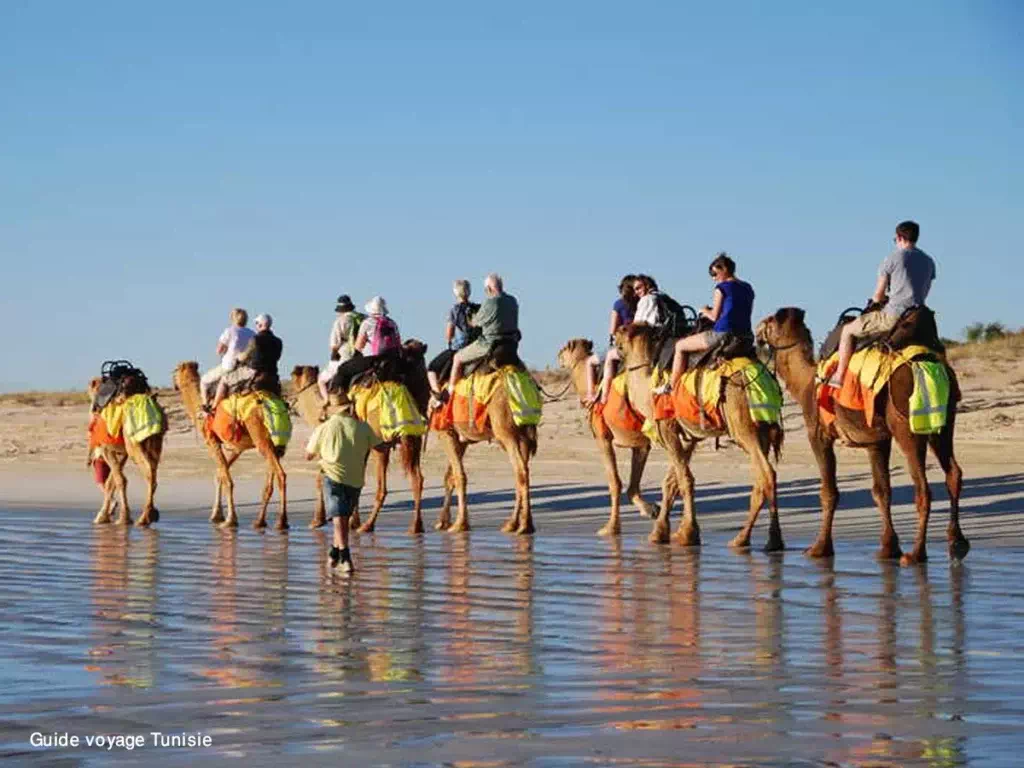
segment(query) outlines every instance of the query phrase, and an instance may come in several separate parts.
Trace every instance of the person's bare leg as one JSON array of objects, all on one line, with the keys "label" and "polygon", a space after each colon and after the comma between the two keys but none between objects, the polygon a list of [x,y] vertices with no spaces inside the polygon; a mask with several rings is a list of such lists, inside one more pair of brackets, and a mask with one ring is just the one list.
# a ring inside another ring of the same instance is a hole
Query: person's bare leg
[{"label": "person's bare leg", "polygon": [[454,395],[456,385],[461,377],[462,367],[462,361],[460,356],[457,352],[453,357],[451,374],[449,380],[448,391],[449,389],[449,395]]},{"label": "person's bare leg", "polygon": [[842,329],[839,347],[839,360],[837,369],[830,381],[830,385],[841,385],[844,378],[854,351],[855,337],[849,324]]},{"label": "person's bare leg", "polygon": [[437,373],[428,369],[427,376],[431,391],[432,394],[439,392],[440,385]]},{"label": "person's bare leg", "polygon": [[215,412],[220,403],[226,396],[226,384],[221,380],[217,385],[216,393],[213,401],[210,408]]},{"label": "person's bare leg", "polygon": [[603,403],[607,402],[609,395],[611,384],[614,377],[614,372],[615,362],[619,360],[619,356],[614,348],[609,350],[605,357],[603,372],[603,377],[601,383],[601,399]]},{"label": "person's bare leg", "polygon": [[584,402],[591,403],[596,399],[597,381],[597,372],[600,362],[596,355],[591,355],[586,362],[586,378],[587,390]]}]

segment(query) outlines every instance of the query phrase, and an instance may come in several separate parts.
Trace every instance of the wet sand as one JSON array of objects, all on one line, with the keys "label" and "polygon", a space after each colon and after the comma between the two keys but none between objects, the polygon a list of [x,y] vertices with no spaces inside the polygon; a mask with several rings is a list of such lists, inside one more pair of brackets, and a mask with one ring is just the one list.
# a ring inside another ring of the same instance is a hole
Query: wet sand
[{"label": "wet sand", "polygon": [[[416,766],[723,765],[892,766],[1017,765],[1024,745],[1024,594],[1018,589],[1024,546],[987,547],[979,538],[964,565],[951,565],[937,540],[928,566],[905,570],[873,560],[874,537],[842,535],[834,564],[809,561],[797,551],[811,538],[782,519],[791,550],[780,556],[732,553],[725,546],[731,525],[713,511],[716,496],[735,510],[743,486],[702,488],[706,542],[700,551],[646,544],[647,523],[631,512],[621,541],[591,535],[604,513],[600,487],[561,483],[536,487],[540,536],[511,538],[493,531],[511,501],[506,492],[476,494],[476,530],[468,535],[407,537],[404,493],[375,536],[362,536],[354,547],[358,571],[351,579],[326,574],[326,534],[296,528],[288,535],[212,530],[201,511],[167,514],[156,531],[92,526],[85,511],[8,509],[0,557],[0,604],[4,621],[0,643],[0,756],[17,765],[405,765]],[[32,732],[142,736],[140,749],[31,748]],[[156,747],[152,731],[208,735],[210,747]],[[1022,492],[1019,476],[973,486],[978,493]],[[574,510],[571,500],[583,498],[591,511]],[[938,512],[933,524],[941,539],[944,517]]]}]

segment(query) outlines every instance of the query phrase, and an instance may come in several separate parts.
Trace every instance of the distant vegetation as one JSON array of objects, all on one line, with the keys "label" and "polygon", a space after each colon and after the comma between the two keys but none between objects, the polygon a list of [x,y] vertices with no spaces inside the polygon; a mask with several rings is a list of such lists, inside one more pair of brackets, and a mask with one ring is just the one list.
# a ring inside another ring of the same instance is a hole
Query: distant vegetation
[{"label": "distant vegetation", "polygon": [[950,359],[954,360],[970,358],[979,358],[994,359],[998,358],[1017,359],[1024,358],[1024,328],[1013,331],[1000,322],[982,323],[978,322],[970,325],[962,331],[966,342],[942,339],[950,353]]},{"label": "distant vegetation", "polygon": [[1004,324],[997,322],[985,323],[977,322],[968,326],[964,331],[964,337],[968,343],[989,342],[1006,336],[1010,333]]}]

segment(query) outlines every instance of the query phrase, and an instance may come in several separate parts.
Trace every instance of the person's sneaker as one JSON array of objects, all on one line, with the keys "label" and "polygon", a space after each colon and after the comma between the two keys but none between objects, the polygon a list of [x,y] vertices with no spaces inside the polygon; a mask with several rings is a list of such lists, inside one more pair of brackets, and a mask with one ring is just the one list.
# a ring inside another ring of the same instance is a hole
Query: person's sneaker
[{"label": "person's sneaker", "polygon": [[344,574],[349,575],[354,572],[354,566],[349,549],[347,548],[340,551],[340,560],[338,568]]},{"label": "person's sneaker", "polygon": [[672,393],[672,388],[670,383],[666,383],[662,385],[653,389],[651,394],[658,395],[667,395]]},{"label": "person's sneaker", "polygon": [[332,546],[329,551],[328,560],[328,567],[333,570],[337,567],[340,559],[341,551],[338,547]]}]

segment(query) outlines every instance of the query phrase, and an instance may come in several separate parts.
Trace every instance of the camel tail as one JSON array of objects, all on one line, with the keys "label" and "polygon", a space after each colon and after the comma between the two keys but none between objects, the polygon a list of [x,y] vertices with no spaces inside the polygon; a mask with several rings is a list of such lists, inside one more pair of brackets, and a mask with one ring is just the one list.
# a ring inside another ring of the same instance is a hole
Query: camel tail
[{"label": "camel tail", "polygon": [[522,427],[521,428],[523,437],[526,441],[528,449],[528,455],[531,457],[535,456],[538,448],[538,435],[536,425],[527,425]]},{"label": "camel tail", "polygon": [[411,477],[415,469],[420,463],[424,440],[419,437],[402,437],[399,442],[399,453],[403,469],[407,476]]},{"label": "camel tail", "polygon": [[283,458],[286,452],[286,446],[274,446],[274,452],[278,459]]},{"label": "camel tail", "polygon": [[767,425],[768,437],[768,443],[776,464],[779,463],[781,451],[784,443],[784,431],[780,423]]}]

